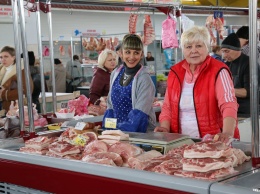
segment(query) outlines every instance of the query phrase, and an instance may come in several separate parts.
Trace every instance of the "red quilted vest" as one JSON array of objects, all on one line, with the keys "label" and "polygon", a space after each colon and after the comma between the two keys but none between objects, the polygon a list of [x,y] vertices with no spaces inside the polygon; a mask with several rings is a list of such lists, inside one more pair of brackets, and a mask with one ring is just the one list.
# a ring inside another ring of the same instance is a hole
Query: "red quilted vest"
[{"label": "red quilted vest", "polygon": [[[215,92],[215,85],[216,79],[220,71],[224,68],[230,72],[227,66],[223,63],[208,56],[202,65],[202,70],[196,81],[194,85],[193,94],[194,97],[195,111],[197,119],[199,132],[201,138],[207,134],[211,134],[213,135],[221,132],[223,125],[223,119],[217,103]],[[186,70],[181,66],[185,63],[185,59],[172,67],[168,77],[167,88],[168,86],[168,93],[172,110],[171,132],[176,133],[180,133],[179,122],[179,107],[182,85],[184,77]],[[234,135],[235,138],[239,139],[239,131],[237,127],[236,127]]]}]

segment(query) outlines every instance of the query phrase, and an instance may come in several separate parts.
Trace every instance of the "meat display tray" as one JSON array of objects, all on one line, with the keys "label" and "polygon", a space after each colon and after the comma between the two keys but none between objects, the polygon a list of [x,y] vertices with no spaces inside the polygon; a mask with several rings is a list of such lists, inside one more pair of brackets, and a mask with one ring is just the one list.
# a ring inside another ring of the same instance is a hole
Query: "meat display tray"
[{"label": "meat display tray", "polygon": [[129,137],[130,143],[137,145],[142,148],[146,151],[152,150],[156,150],[162,153],[162,154],[166,154],[170,149],[178,147],[185,144],[191,144],[195,142],[189,137],[190,136],[172,133],[152,133],[154,132],[148,133],[138,133],[130,132],[132,133],[128,133]]}]

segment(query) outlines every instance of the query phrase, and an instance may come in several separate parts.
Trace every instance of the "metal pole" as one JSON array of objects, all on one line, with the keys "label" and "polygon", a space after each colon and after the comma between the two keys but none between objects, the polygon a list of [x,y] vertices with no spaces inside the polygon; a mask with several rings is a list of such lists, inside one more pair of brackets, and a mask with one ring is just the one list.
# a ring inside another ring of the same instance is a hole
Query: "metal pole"
[{"label": "metal pole", "polygon": [[56,92],[55,76],[54,59],[53,45],[52,28],[52,21],[51,8],[51,4],[50,0],[49,0],[47,4],[47,5],[49,8],[49,10],[47,14],[49,27],[49,37],[50,53],[50,62],[51,68],[52,84],[52,96],[53,108],[53,112],[55,113],[57,109]]},{"label": "metal pole", "polygon": [[[29,62],[28,64],[29,58],[28,60],[27,42],[25,28],[25,18],[24,13],[23,0],[19,0],[18,2],[18,6],[20,15],[20,21],[21,35],[23,52],[24,66],[25,79],[26,87],[27,101],[29,120],[29,127],[30,137],[35,137],[34,120],[33,115],[32,98],[31,94],[32,94],[30,85],[31,87],[30,80],[31,82],[30,76],[31,78],[29,67]],[[22,93],[22,88],[20,88],[20,89]],[[16,73],[22,73],[20,72],[22,71],[18,72]],[[19,108],[20,110],[20,105]]]},{"label": "metal pole", "polygon": [[40,1],[36,2],[37,10],[36,9],[37,25],[37,30],[38,46],[38,50],[40,63],[40,67],[41,85],[41,90],[42,108],[42,114],[45,115],[46,115],[46,102],[45,87],[44,70],[44,63],[42,55],[42,43],[41,34],[40,13],[40,9],[39,2]]},{"label": "metal pole", "polygon": [[[181,7],[179,7],[179,15],[181,15],[177,18],[179,18],[179,37],[178,41],[179,39],[179,44],[182,43],[180,41],[181,41],[182,29],[182,24],[181,13],[182,15],[181,11]],[[176,63],[180,61],[184,58],[182,51],[181,53],[181,59],[178,60],[178,57],[176,57],[177,61],[174,62]],[[180,45],[179,46],[180,51],[181,49]]]},{"label": "metal pole", "polygon": [[17,81],[18,92],[19,110],[19,120],[21,132],[21,136],[24,136],[25,134],[24,113],[23,110],[24,106],[23,99],[22,87],[21,68],[20,46],[20,39],[18,26],[19,24],[18,19],[18,15],[17,0],[12,0],[13,19],[14,38],[16,54],[16,63]]},{"label": "metal pole", "polygon": [[[73,76],[74,60],[73,61],[74,52],[73,41],[73,37],[71,37],[71,61],[72,59],[71,66],[71,76]],[[74,82],[74,77],[72,79]]]},{"label": "metal pole", "polygon": [[259,102],[258,97],[258,70],[257,53],[256,55],[257,47],[257,24],[256,26],[257,20],[257,0],[249,0],[249,27],[250,25],[249,33],[249,37],[250,53],[250,74],[251,82],[250,105],[252,129],[252,135],[251,139],[252,145],[252,165],[253,167],[260,166],[259,149],[259,113],[258,106]]}]

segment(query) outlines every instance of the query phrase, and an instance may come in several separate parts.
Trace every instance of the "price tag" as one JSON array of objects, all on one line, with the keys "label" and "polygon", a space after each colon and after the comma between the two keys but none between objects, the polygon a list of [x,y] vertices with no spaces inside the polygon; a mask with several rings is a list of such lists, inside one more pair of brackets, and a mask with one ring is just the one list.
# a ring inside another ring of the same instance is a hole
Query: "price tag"
[{"label": "price tag", "polygon": [[86,124],[85,122],[77,122],[75,126],[75,129],[79,130],[83,130]]},{"label": "price tag", "polygon": [[87,140],[84,136],[80,135],[76,135],[78,136],[73,139],[73,144],[75,145],[84,146],[86,144]]},{"label": "price tag", "polygon": [[116,128],[117,123],[117,119],[113,118],[106,118],[105,121],[105,128]]},{"label": "price tag", "polygon": [[68,106],[68,102],[61,102],[61,108],[67,108]]}]

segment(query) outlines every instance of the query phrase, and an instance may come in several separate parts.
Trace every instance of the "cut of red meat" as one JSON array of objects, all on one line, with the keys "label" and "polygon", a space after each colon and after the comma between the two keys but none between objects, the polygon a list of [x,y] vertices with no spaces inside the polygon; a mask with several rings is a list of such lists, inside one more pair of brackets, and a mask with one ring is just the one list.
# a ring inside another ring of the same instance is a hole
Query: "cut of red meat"
[{"label": "cut of red meat", "polygon": [[153,171],[158,173],[162,173],[170,175],[173,175],[177,170],[181,170],[182,168],[182,164],[179,159],[172,159],[165,161],[158,165],[154,167]]},{"label": "cut of red meat", "polygon": [[188,146],[184,149],[184,158],[211,158],[230,157],[233,153],[232,148],[228,147],[227,145],[222,142],[207,141],[205,142],[201,142]]},{"label": "cut of red meat", "polygon": [[30,147],[22,147],[18,150],[21,152],[23,152],[33,154],[45,155],[48,150],[49,149],[45,148],[41,149],[41,150]]},{"label": "cut of red meat", "polygon": [[233,165],[233,159],[229,157],[230,158],[225,158],[221,157],[223,158],[216,158],[218,159],[212,158],[196,158],[190,159],[184,158],[180,161],[183,165],[183,170],[187,171],[206,172],[213,170],[224,168],[232,167]]},{"label": "cut of red meat", "polygon": [[135,157],[130,157],[128,160],[128,164],[130,168],[136,169],[140,169],[140,170],[144,169],[149,161],[154,158],[160,156],[161,156],[163,155],[159,152],[155,150],[150,150],[152,151],[145,152]]},{"label": "cut of red meat", "polygon": [[129,144],[129,143],[122,142],[118,142],[110,146],[109,150],[108,151],[110,152],[114,152],[119,154],[122,158],[124,162],[124,163],[128,163],[127,162],[130,157],[133,157],[143,153],[144,152],[141,148],[134,145]]},{"label": "cut of red meat", "polygon": [[64,156],[70,154],[75,154],[80,153],[80,146],[76,146],[68,143],[66,142],[56,142],[52,143],[49,147],[49,151],[57,155]]},{"label": "cut of red meat", "polygon": [[69,155],[65,155],[63,158],[67,159],[80,160],[82,159],[82,154],[67,154]]},{"label": "cut of red meat", "polygon": [[88,155],[87,155],[83,158],[81,159],[84,161],[90,160],[89,159],[89,158],[104,159],[110,159],[114,162],[116,166],[121,166],[123,165],[123,161],[121,156],[119,154],[112,152],[99,152],[95,153],[92,154]]},{"label": "cut of red meat", "polygon": [[95,140],[91,142],[87,145],[86,146],[83,152],[83,156],[84,156],[98,152],[107,152],[108,150],[108,145],[106,143],[99,140]]},{"label": "cut of red meat", "polygon": [[47,138],[49,137],[43,136],[38,136],[38,137],[30,139],[30,140],[25,141],[25,147],[29,147],[32,148],[39,150],[40,150],[49,146],[49,144],[54,140],[52,139]]},{"label": "cut of red meat", "polygon": [[84,157],[83,156],[82,161],[93,163],[108,165],[112,166],[116,166],[116,165],[113,161],[113,160],[109,158],[105,158],[97,159],[97,158],[93,156],[88,155]]}]

